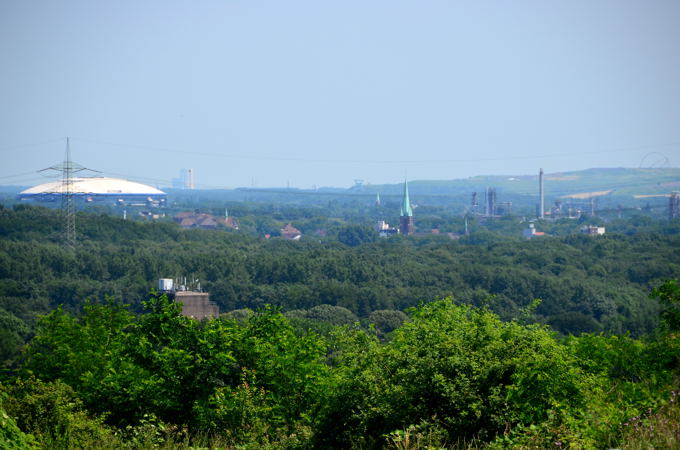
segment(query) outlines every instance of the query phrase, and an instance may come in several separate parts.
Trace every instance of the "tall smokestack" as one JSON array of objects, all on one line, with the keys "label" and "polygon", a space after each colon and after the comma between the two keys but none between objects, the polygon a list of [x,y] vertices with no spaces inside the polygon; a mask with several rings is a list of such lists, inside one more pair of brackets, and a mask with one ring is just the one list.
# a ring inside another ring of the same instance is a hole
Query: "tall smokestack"
[{"label": "tall smokestack", "polygon": [[544,187],[543,174],[543,170],[541,167],[539,174],[539,196],[540,200],[539,213],[539,219],[542,219],[544,216]]},{"label": "tall smokestack", "polygon": [[187,170],[188,179],[187,181],[187,185],[188,189],[193,190],[194,188],[194,170],[190,168],[190,169]]}]

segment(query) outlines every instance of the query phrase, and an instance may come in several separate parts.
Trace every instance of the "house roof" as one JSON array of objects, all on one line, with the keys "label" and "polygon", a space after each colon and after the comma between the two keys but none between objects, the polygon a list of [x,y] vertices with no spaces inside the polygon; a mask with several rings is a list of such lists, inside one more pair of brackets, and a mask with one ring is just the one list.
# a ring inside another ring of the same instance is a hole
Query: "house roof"
[{"label": "house roof", "polygon": [[179,222],[180,226],[187,228],[191,227],[196,225],[196,222],[194,218],[184,218]]},{"label": "house roof", "polygon": [[285,227],[281,229],[281,233],[282,237],[289,239],[297,239],[303,234],[298,229],[294,227],[290,223],[285,226]]},{"label": "house roof", "polygon": [[229,217],[225,218],[221,217],[215,219],[217,222],[227,227],[238,229],[239,227],[238,221],[232,217]]}]

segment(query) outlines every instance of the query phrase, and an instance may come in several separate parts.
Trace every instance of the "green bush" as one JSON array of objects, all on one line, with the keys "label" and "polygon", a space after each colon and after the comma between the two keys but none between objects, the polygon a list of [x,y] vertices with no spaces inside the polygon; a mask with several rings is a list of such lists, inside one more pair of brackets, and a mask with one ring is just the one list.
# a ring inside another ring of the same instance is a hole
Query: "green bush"
[{"label": "green bush", "polygon": [[17,425],[15,420],[0,406],[0,450],[22,450],[37,449],[38,447],[32,435],[22,432]]},{"label": "green bush", "polygon": [[15,384],[4,388],[6,396],[3,402],[3,407],[9,415],[15,419],[18,426],[22,431],[33,435],[40,448],[66,449],[81,448],[93,448],[110,441],[114,438],[112,430],[104,424],[102,417],[93,417],[84,408],[82,402],[70,387],[58,381],[46,383],[36,379],[18,380]]},{"label": "green bush", "polygon": [[508,428],[551,420],[551,411],[557,411],[559,422],[564,422],[572,412],[584,407],[591,380],[577,367],[567,349],[556,342],[551,332],[542,326],[505,323],[488,310],[456,305],[450,298],[428,304],[414,311],[411,321],[394,332],[392,341],[384,345],[363,344],[348,349],[339,357],[341,378],[322,419],[318,436],[320,445],[345,446],[365,446],[382,445],[387,434],[426,422],[445,432],[448,443],[464,437],[490,440]]}]

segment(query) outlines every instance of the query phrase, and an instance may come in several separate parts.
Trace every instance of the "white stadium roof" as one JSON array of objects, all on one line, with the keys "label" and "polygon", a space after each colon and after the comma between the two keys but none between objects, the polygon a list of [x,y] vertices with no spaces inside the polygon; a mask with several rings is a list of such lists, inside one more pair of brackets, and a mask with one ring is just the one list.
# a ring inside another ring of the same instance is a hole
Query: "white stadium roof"
[{"label": "white stadium roof", "polygon": [[[92,177],[90,178],[72,178],[72,192],[76,195],[115,196],[165,196],[166,193],[153,187],[143,184],[122,179],[103,177]],[[28,196],[57,195],[62,194],[64,190],[64,186],[61,180],[57,181],[46,183],[27,189],[19,193],[19,196],[30,197]]]}]

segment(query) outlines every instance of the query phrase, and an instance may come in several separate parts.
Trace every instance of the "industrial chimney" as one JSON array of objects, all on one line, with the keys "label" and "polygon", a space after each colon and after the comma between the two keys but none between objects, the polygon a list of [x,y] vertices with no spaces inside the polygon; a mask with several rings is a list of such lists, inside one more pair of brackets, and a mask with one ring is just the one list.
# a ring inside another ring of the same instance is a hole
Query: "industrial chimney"
[{"label": "industrial chimney", "polygon": [[539,203],[540,201],[539,208],[539,219],[543,219],[544,217],[544,192],[543,169],[541,168],[539,172]]}]

